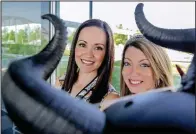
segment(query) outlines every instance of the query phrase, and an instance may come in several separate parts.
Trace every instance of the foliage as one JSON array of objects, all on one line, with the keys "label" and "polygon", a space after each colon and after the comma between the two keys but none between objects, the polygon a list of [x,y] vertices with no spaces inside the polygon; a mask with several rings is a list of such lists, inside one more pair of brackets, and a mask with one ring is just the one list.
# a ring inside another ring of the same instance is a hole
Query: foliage
[{"label": "foliage", "polygon": [[23,55],[32,55],[37,53],[45,46],[41,45],[38,46],[26,44],[2,44],[2,45],[5,49],[6,47],[9,48],[6,53],[16,54]]},{"label": "foliage", "polygon": [[64,56],[70,56],[70,50],[65,50],[64,52]]},{"label": "foliage", "polygon": [[114,62],[114,67],[112,75],[112,84],[117,91],[118,92],[120,93],[120,72],[121,60],[117,61]]},{"label": "foliage", "polygon": [[[114,33],[114,40],[116,45],[123,44],[125,44],[128,38],[127,35],[122,34]],[[119,29],[123,29],[123,28],[122,24],[121,24],[116,27]]]},{"label": "foliage", "polygon": [[76,31],[73,31],[69,37],[68,38],[68,43],[70,43],[71,44]]},{"label": "foliage", "polygon": [[35,54],[42,50],[44,47],[48,42],[46,38],[41,34],[41,30],[39,26],[32,29],[32,30],[27,27],[26,27],[23,29],[21,29],[17,32],[13,31],[15,30],[8,31],[8,28],[4,28],[2,31],[2,45],[5,50],[6,48],[6,53],[14,54],[25,55],[30,55]]}]

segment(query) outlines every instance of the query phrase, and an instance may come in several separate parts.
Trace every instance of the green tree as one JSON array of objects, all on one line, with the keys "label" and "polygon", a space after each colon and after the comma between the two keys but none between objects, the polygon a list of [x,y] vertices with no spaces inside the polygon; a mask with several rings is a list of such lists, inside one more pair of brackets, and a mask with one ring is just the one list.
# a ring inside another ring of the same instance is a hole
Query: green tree
[{"label": "green tree", "polygon": [[[123,44],[125,44],[128,38],[127,35],[122,34],[114,33],[114,40],[116,45]],[[123,25],[121,24],[115,27],[119,28],[117,29],[123,29]]]},{"label": "green tree", "polygon": [[5,27],[2,31],[2,42],[4,42],[8,41],[9,35],[8,28]]},{"label": "green tree", "polygon": [[25,31],[22,29],[20,29],[17,35],[18,40],[17,41],[18,44],[24,44]]},{"label": "green tree", "polygon": [[70,43],[71,44],[76,31],[73,31],[69,37],[68,38],[68,43]]},{"label": "green tree", "polygon": [[30,42],[36,40],[36,34],[35,30],[31,30],[33,31],[30,31],[29,36],[29,40]]},{"label": "green tree", "polygon": [[[67,44],[70,48],[71,45],[76,31],[73,31],[68,37],[67,42]],[[70,50],[67,50],[67,48],[64,52],[65,57],[66,56],[69,56],[70,54]]]},{"label": "green tree", "polygon": [[24,31],[23,40],[25,44],[28,43],[29,39],[28,30],[30,29],[26,26],[24,29]]},{"label": "green tree", "polygon": [[141,34],[140,30],[136,30],[136,33],[133,35],[136,35]]},{"label": "green tree", "polygon": [[41,40],[41,30],[39,26],[30,31],[29,36],[29,41],[32,41]]},{"label": "green tree", "polygon": [[15,31],[11,30],[9,34],[8,40],[16,41],[15,40]]}]

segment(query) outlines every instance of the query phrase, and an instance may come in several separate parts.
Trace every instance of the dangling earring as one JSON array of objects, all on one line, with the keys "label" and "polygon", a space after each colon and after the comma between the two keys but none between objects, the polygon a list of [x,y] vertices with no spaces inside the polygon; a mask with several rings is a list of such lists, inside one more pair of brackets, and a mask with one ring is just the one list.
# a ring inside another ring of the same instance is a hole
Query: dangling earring
[{"label": "dangling earring", "polygon": [[160,83],[160,80],[157,80],[155,84],[156,89],[159,85]]},{"label": "dangling earring", "polygon": [[77,67],[77,72],[76,70],[77,74],[79,71],[79,67]]}]

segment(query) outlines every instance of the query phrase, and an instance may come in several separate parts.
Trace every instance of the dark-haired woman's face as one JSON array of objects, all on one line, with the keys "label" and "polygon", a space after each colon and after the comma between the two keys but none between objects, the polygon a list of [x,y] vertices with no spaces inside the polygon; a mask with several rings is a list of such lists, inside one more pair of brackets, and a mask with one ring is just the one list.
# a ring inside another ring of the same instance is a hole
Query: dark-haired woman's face
[{"label": "dark-haired woman's face", "polygon": [[134,47],[128,47],[125,53],[124,61],[122,61],[124,66],[123,65],[122,74],[123,78],[127,86],[132,93],[138,93],[146,91],[150,89],[155,88],[155,82],[153,78],[153,74],[151,65],[149,61],[142,51]]},{"label": "dark-haired woman's face", "polygon": [[81,31],[78,38],[75,49],[75,57],[76,63],[79,68],[81,72],[87,73],[91,73],[93,72],[97,73],[97,72],[103,61],[106,51],[106,37],[105,32],[101,29],[97,27],[91,26],[93,27],[87,27],[81,30]]}]

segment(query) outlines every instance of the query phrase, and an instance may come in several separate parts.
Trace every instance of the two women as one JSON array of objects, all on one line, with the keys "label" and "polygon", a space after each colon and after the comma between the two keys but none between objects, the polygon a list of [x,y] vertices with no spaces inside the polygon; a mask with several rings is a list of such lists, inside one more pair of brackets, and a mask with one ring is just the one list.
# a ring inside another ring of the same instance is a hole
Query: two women
[{"label": "two women", "polygon": [[[63,86],[62,88],[70,93],[71,96],[78,98],[83,99],[91,103],[101,103],[101,109],[106,107],[105,103],[109,105],[108,100],[116,99],[120,97],[111,84],[111,78],[113,69],[114,57],[114,45],[113,34],[111,29],[107,23],[101,20],[95,19],[90,19],[81,24],[77,30],[73,40],[72,45],[70,57],[68,63],[67,71]],[[171,64],[168,56],[164,50],[160,47],[154,44],[143,37],[144,36],[134,36],[130,39],[126,43],[123,51],[121,69],[121,87],[120,91],[122,96],[144,92],[153,89],[170,86],[172,85],[172,79]]]}]

